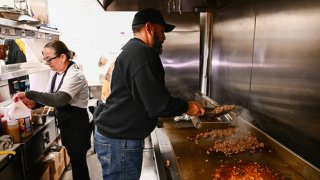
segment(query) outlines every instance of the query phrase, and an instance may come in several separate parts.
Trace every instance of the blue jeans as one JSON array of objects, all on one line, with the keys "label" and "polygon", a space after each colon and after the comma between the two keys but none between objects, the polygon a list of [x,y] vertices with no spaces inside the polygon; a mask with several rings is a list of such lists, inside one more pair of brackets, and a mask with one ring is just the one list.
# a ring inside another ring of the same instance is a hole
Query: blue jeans
[{"label": "blue jeans", "polygon": [[95,148],[97,155],[102,167],[103,179],[106,180],[139,180],[141,173],[143,157],[144,140],[130,140],[114,139],[106,137],[99,133],[95,127],[94,142]]}]

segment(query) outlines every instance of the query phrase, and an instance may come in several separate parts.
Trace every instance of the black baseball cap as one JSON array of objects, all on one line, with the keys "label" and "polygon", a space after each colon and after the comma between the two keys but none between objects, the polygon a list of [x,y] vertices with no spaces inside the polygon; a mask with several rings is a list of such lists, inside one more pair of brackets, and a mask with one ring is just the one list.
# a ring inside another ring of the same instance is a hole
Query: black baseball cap
[{"label": "black baseball cap", "polygon": [[165,32],[171,32],[175,27],[175,25],[170,24],[166,23],[160,11],[152,8],[149,8],[141,10],[136,13],[132,22],[132,26],[138,25],[140,24],[144,24],[148,22],[152,22],[151,23],[163,25],[165,29]]}]

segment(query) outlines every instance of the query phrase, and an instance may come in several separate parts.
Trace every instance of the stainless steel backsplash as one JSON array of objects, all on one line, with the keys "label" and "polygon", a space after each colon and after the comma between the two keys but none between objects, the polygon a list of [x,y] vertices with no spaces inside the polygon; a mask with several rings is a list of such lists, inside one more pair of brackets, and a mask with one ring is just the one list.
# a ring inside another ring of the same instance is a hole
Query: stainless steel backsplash
[{"label": "stainless steel backsplash", "polygon": [[308,0],[304,1],[294,0],[289,1],[267,0],[256,1],[252,0],[244,1],[237,1],[214,12],[213,37],[213,43],[211,63],[210,86],[211,91],[209,96],[221,104],[237,104],[250,111],[246,118],[262,130],[316,166],[320,168],[320,122],[320,88],[319,84],[320,74],[319,68],[320,64],[320,0]]},{"label": "stainless steel backsplash", "polygon": [[166,34],[166,39],[163,45],[163,54],[161,55],[161,59],[166,73],[165,78],[167,87],[173,96],[177,96],[183,98],[187,100],[195,100],[195,93],[200,90],[200,78],[199,74],[200,60],[200,14],[192,13],[186,13],[180,14],[176,13],[168,14],[164,13],[166,20],[169,23],[176,25],[176,28],[171,32]]}]

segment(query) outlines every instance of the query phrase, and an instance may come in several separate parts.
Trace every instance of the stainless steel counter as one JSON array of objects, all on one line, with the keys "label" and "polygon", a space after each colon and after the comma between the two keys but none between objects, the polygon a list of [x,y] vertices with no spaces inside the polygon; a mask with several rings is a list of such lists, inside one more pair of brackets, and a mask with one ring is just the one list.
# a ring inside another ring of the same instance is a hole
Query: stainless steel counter
[{"label": "stainless steel counter", "polygon": [[22,150],[20,144],[15,144],[10,148],[5,150],[8,151],[13,151],[16,153],[15,155],[9,154],[0,155],[0,177],[5,179],[16,180],[23,180],[24,178],[24,172],[22,154]]},{"label": "stainless steel counter", "polygon": [[[31,174],[33,166],[36,162],[43,154],[56,139],[58,135],[57,129],[55,121],[53,117],[48,116],[46,122],[41,125],[34,125],[33,129],[33,133],[31,136],[24,138],[18,143],[13,144],[13,147],[7,150],[12,150],[16,151],[16,155],[0,155],[0,177],[4,177],[1,175],[4,175],[11,180],[27,180],[32,179]],[[9,166],[11,168],[1,168]]]},{"label": "stainless steel counter", "polygon": [[56,139],[58,135],[57,129],[54,117],[52,117],[48,116],[46,121],[45,124],[41,125],[36,125],[34,126],[33,135],[29,137],[25,138],[22,139],[20,143],[22,150],[22,155],[24,164],[23,165],[25,172],[25,178],[26,180],[31,179],[31,173],[33,166],[36,162],[43,154]]},{"label": "stainless steel counter", "polygon": [[151,138],[151,136],[150,136],[145,139],[145,147],[143,153],[143,159],[142,170],[140,179],[143,180],[158,180],[161,178],[159,178],[157,166],[155,158],[155,154],[152,141]]}]

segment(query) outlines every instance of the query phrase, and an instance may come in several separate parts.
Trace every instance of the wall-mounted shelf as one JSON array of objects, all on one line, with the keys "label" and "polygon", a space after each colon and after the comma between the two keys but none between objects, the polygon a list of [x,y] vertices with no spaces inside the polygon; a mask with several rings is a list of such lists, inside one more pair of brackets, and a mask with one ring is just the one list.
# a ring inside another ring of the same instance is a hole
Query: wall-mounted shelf
[{"label": "wall-mounted shelf", "polygon": [[60,34],[60,32],[54,29],[43,27],[42,26],[38,28],[36,27],[30,26],[26,24],[21,23],[17,21],[12,20],[3,18],[0,18],[0,34],[4,36],[17,36],[33,38],[40,38],[57,39]]},{"label": "wall-mounted shelf", "polygon": [[[0,37],[6,38],[15,37],[37,38],[54,39],[59,39],[60,32],[54,29],[49,28],[45,27],[39,27],[39,28],[20,23],[20,22],[8,19],[2,18],[0,18]],[[41,71],[50,70],[49,66],[47,66],[43,64],[36,61],[36,62],[29,63],[31,62],[22,63],[7,65],[3,65],[1,66],[0,75],[0,81],[14,78],[30,74],[39,72]]]},{"label": "wall-mounted shelf", "polygon": [[30,63],[26,62],[28,63],[21,63],[9,65],[2,65],[1,67],[0,76],[0,80],[6,80],[26,75],[43,71],[50,70],[50,67],[41,63]]}]

